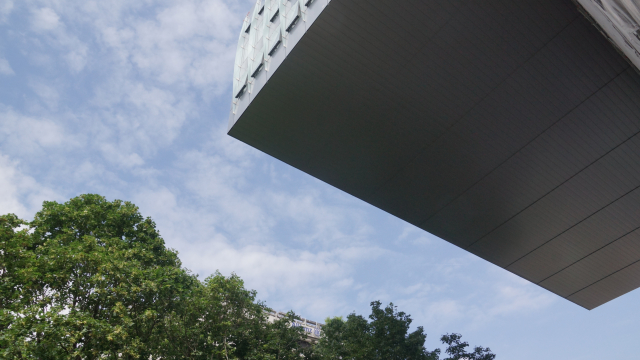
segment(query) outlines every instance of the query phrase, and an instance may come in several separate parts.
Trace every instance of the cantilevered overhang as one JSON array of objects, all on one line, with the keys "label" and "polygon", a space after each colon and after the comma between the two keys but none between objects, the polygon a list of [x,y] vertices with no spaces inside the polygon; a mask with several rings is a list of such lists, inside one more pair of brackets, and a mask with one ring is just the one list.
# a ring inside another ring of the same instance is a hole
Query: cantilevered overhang
[{"label": "cantilevered overhang", "polygon": [[[640,286],[640,76],[631,63],[570,0],[416,0],[394,1],[370,0],[317,0],[304,4],[288,3],[276,13],[272,5],[279,2],[267,0],[268,14],[282,16],[280,47],[273,38],[263,41],[263,58],[238,61],[229,134],[303,171],[590,310]],[[245,26],[260,17],[260,1],[243,28],[244,34],[258,36]],[[288,17],[294,10],[300,19]]]}]

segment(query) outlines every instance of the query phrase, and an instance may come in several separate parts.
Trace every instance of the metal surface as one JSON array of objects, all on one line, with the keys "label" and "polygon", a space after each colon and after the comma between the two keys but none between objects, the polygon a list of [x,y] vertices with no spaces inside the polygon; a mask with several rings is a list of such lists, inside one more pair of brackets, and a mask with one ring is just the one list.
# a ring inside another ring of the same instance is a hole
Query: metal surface
[{"label": "metal surface", "polygon": [[589,310],[640,286],[640,128],[640,76],[569,0],[486,0],[389,1],[373,0],[316,0],[301,11],[312,14],[284,33],[285,44],[267,58],[263,72],[247,80],[249,90],[235,101],[230,117],[230,135],[330,184],[535,283]]}]

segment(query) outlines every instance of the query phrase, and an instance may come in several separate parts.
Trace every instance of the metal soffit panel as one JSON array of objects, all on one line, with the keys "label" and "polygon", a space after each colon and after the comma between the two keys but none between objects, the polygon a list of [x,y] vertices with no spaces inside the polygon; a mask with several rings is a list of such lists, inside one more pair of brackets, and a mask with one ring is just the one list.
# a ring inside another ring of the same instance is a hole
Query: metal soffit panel
[{"label": "metal soffit panel", "polygon": [[640,76],[569,0],[486,1],[456,0],[390,2],[379,0],[316,0],[308,6],[325,7],[314,22],[299,22],[304,34],[295,45],[283,45],[286,56],[277,67],[264,63],[268,80],[234,101],[238,110],[231,113],[229,134],[299,169],[535,283],[589,310],[640,286]]}]

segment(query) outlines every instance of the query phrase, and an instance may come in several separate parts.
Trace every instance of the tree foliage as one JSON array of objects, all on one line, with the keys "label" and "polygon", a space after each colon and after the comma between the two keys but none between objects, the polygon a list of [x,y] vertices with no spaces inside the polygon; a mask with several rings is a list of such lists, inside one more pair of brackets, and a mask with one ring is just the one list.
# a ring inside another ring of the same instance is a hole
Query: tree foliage
[{"label": "tree foliage", "polygon": [[426,338],[423,328],[419,327],[409,334],[410,325],[412,321],[409,315],[399,311],[391,304],[383,309],[379,301],[371,302],[372,312],[369,316],[370,322],[362,316],[354,313],[350,314],[345,321],[340,318],[327,319],[326,323],[323,327],[323,335],[316,348],[317,352],[325,359],[366,360],[377,359],[400,360],[437,360],[439,351],[427,351],[424,345]]},{"label": "tree foliage", "polygon": [[203,284],[193,287],[190,296],[184,300],[183,305],[170,313],[166,318],[160,353],[164,359],[200,359],[299,360],[304,354],[308,359],[311,355],[308,348],[301,345],[304,330],[288,326],[297,316],[293,313],[288,313],[287,317],[272,323],[267,322],[265,312],[268,308],[262,303],[256,301],[256,291],[245,289],[243,281],[236,274],[226,277],[217,272],[205,280]]},{"label": "tree foliage", "polygon": [[2,258],[3,277],[2,298],[12,299],[2,310],[2,319],[5,326],[2,333],[3,349],[7,357],[66,358],[91,359],[100,357],[115,358],[148,358],[153,352],[152,344],[165,313],[178,305],[185,291],[196,281],[194,277],[183,270],[176,252],[166,248],[151,219],[144,219],[132,203],[118,201],[108,202],[99,195],[82,195],[64,204],[45,202],[27,229],[20,230],[17,226],[26,224],[11,215],[2,217],[3,231],[2,253],[13,257],[20,256],[19,262]]},{"label": "tree foliage", "polygon": [[[272,343],[302,337],[301,329],[266,324],[263,304],[255,301],[255,292],[246,290],[241,279],[234,275],[227,278],[218,273],[202,282],[182,268],[176,252],[166,248],[152,220],[142,216],[133,204],[117,200],[110,202],[98,195],[82,195],[62,204],[47,201],[31,222],[26,222],[11,214],[0,217],[0,357],[15,359],[27,358],[50,359],[147,359],[151,358],[210,359],[286,359]],[[298,343],[288,345],[286,352],[296,353]]]},{"label": "tree foliage", "polygon": [[[353,313],[348,316],[346,321],[341,318],[327,319],[323,330],[323,334],[315,349],[318,356],[328,360],[368,360],[372,359],[407,360],[439,360],[441,352],[440,348],[429,352],[424,346],[427,336],[421,326],[412,332],[409,331],[412,320],[408,314],[399,311],[392,303],[382,309],[379,300],[371,303],[372,312],[369,316],[370,322],[362,316]],[[442,360],[493,360],[495,356],[489,348],[476,347],[473,353],[469,353],[464,350],[469,346],[467,342],[460,342],[461,334],[442,335],[441,341],[448,346],[444,353],[450,356]]]},{"label": "tree foliage", "polygon": [[[118,200],[110,202],[100,195],[87,194],[74,198],[63,204],[46,201],[30,223],[12,214],[0,216],[0,359],[198,359],[293,360],[340,359],[439,360],[440,350],[427,351],[424,347],[426,336],[421,326],[410,333],[411,317],[390,305],[382,309],[380,301],[371,302],[372,312],[368,320],[356,314],[349,315],[346,321],[338,318],[328,320],[319,343],[313,347],[306,343],[303,328],[290,326],[297,317],[293,312],[274,322],[267,322],[265,304],[256,300],[256,291],[246,289],[241,278],[234,274],[227,278],[218,272],[202,281],[182,267],[176,251],[167,248],[153,221],[142,216],[135,205]],[[478,347],[471,353],[466,353],[467,343],[461,342],[459,334],[446,334],[441,340],[450,346],[445,351],[449,360],[494,360],[490,350]]]},{"label": "tree foliage", "polygon": [[450,356],[443,360],[491,360],[495,359],[495,354],[491,353],[490,348],[475,347],[472,353],[467,352],[466,348],[470,345],[466,342],[462,342],[460,334],[452,333],[454,334],[447,334],[442,336],[441,340],[443,343],[448,345],[448,348],[444,351]]}]

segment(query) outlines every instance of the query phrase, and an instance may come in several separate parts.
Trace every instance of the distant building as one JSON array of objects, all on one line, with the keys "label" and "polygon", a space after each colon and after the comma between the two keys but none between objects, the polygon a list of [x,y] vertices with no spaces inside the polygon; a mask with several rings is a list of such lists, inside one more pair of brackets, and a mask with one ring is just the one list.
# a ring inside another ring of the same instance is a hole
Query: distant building
[{"label": "distant building", "polygon": [[[324,324],[304,318],[300,318],[300,320],[296,320],[292,325],[294,327],[302,327],[307,337],[304,341],[310,344],[314,344],[318,341],[321,336],[322,332],[322,327]],[[273,322],[286,316],[286,313],[274,311],[270,311],[267,316],[267,319],[269,322]]]}]

